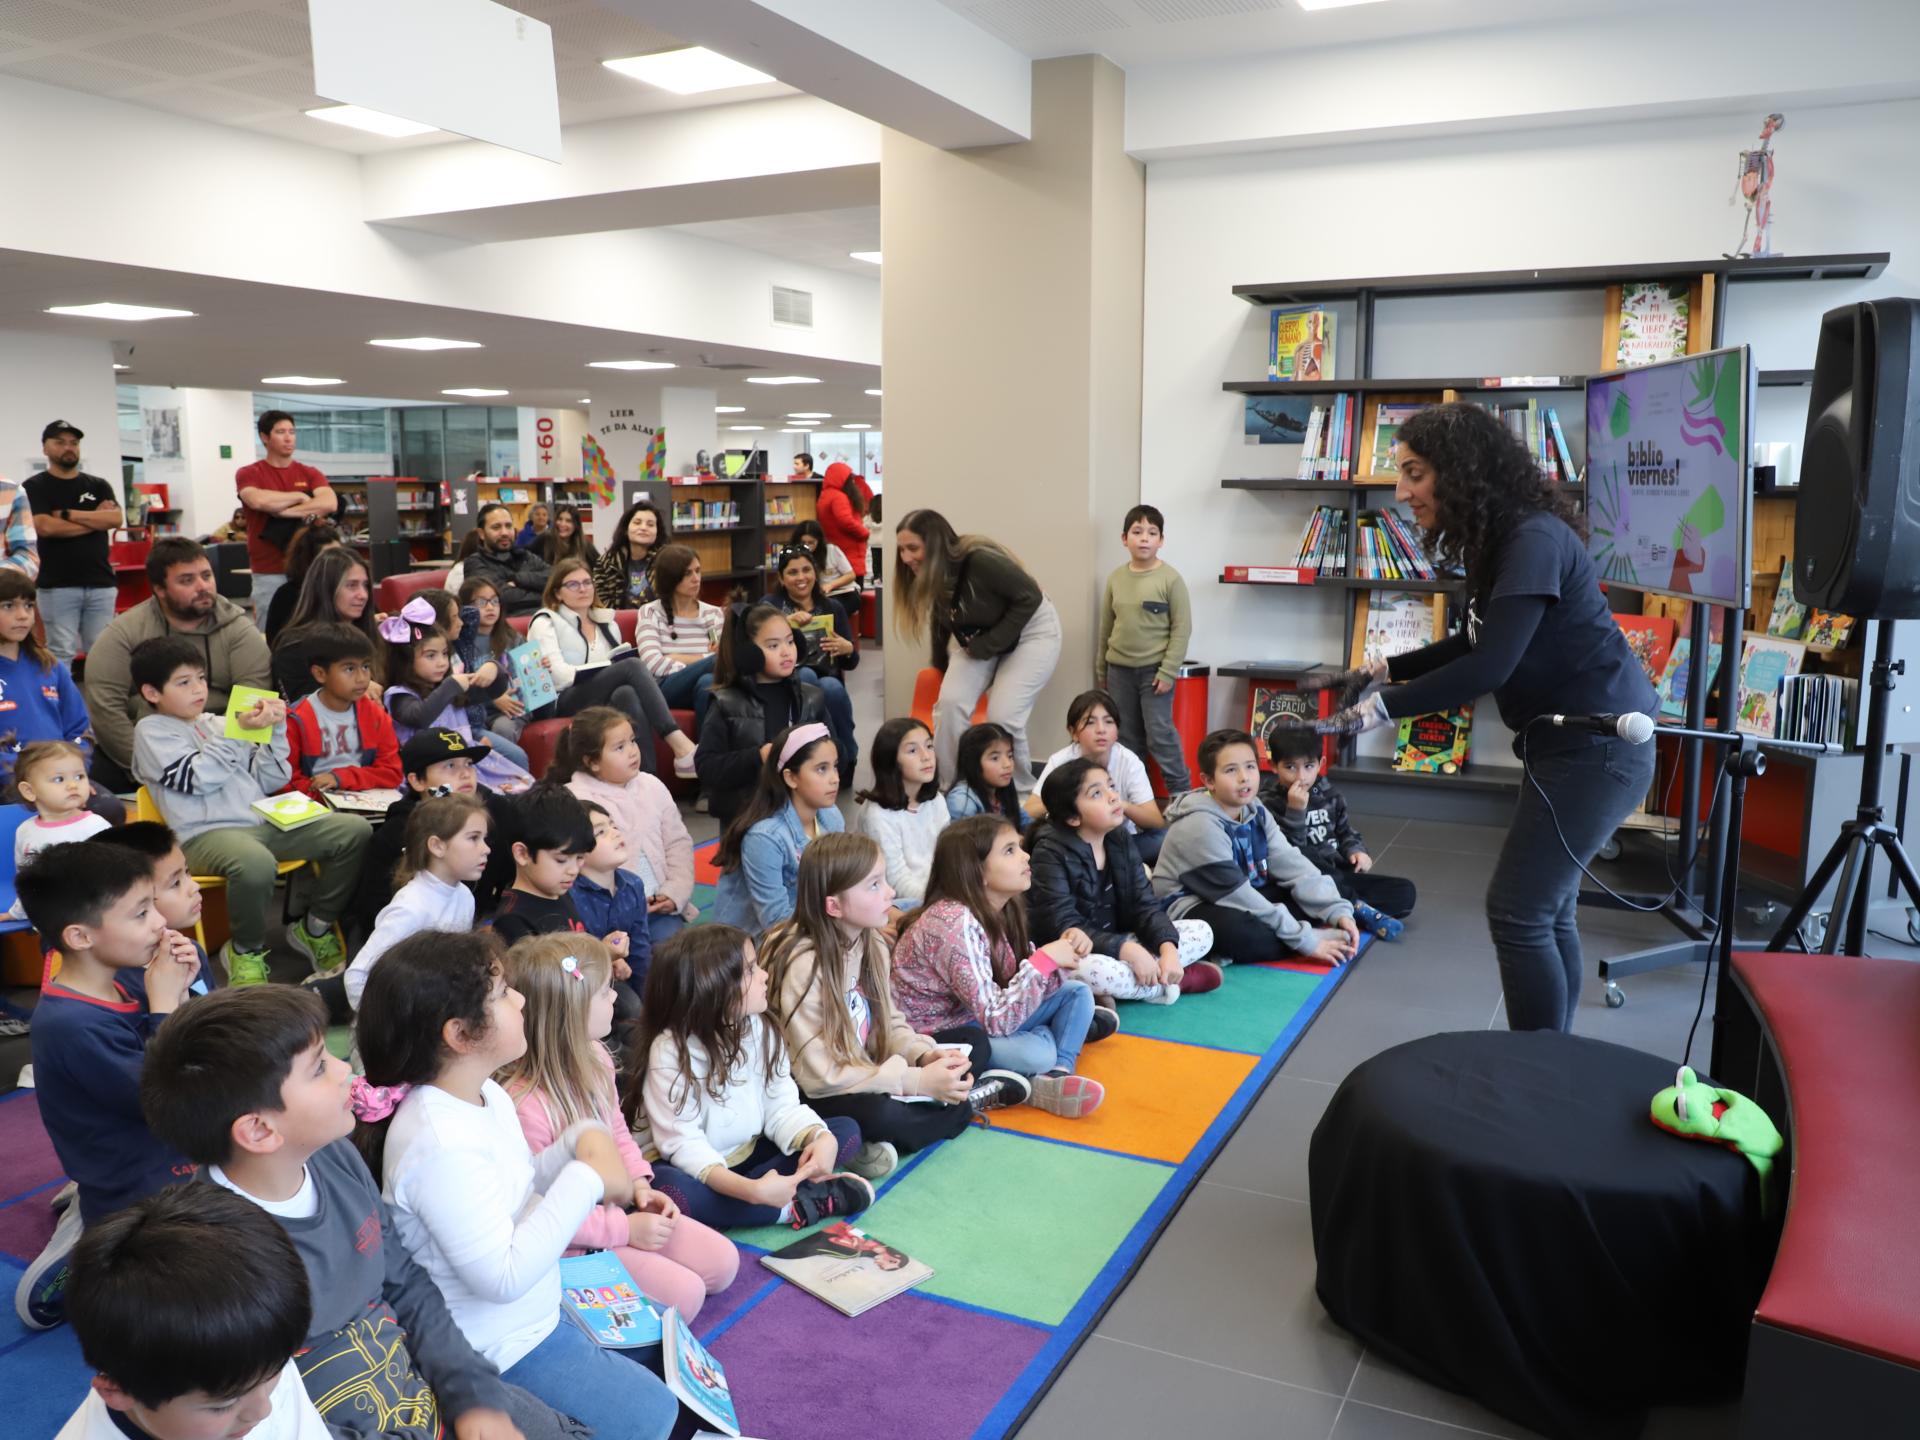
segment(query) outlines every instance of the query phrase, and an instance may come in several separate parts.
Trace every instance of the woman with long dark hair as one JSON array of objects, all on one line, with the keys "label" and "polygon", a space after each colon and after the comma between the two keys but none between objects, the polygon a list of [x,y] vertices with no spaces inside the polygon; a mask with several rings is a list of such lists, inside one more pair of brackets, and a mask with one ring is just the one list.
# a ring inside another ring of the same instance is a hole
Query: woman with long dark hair
[{"label": "woman with long dark hair", "polygon": [[1575,914],[1581,870],[1649,789],[1656,759],[1652,746],[1540,724],[1549,714],[1653,713],[1657,696],[1614,620],[1585,549],[1585,521],[1563,488],[1543,476],[1523,443],[1477,404],[1453,403],[1429,407],[1406,420],[1397,434],[1398,499],[1411,510],[1440,566],[1464,572],[1466,620],[1460,633],[1338,678],[1354,701],[1315,728],[1351,734],[1401,718],[1450,709],[1492,693],[1528,772],[1505,844],[1488,883],[1486,908],[1512,1029],[1572,1029],[1584,972]]},{"label": "woman with long dark hair", "polygon": [[277,589],[268,607],[263,629],[270,647],[288,623],[302,591],[306,575],[321,552],[342,543],[342,533],[334,525],[322,522],[306,526],[295,537],[286,553],[286,583]]},{"label": "woman with long dark hair", "polygon": [[944,675],[935,710],[936,753],[941,776],[954,775],[958,745],[982,693],[988,693],[988,719],[1005,727],[1014,739],[1015,785],[1023,799],[1035,788],[1026,728],[1033,706],[1058,662],[1063,638],[1058,615],[1033,578],[1007,549],[982,535],[959,535],[943,515],[928,508],[909,512],[896,528],[895,612],[900,632],[909,640],[931,631],[931,664]]},{"label": "woman with long dark hair", "polygon": [[320,551],[307,573],[290,616],[273,649],[273,679],[290,706],[319,687],[310,672],[304,641],[311,637],[310,627],[344,623],[365,633],[373,650],[374,683],[369,693],[378,700],[385,680],[381,659],[387,647],[376,631],[370,572],[365,561],[349,548],[337,546]]},{"label": "woman with long dark hair", "polygon": [[596,588],[595,604],[608,609],[637,608],[656,596],[651,572],[659,550],[671,539],[667,523],[659,507],[649,500],[636,501],[622,514],[606,551],[593,564],[592,573]]},{"label": "woman with long dark hair", "polygon": [[555,508],[552,521],[540,544],[541,555],[551,565],[562,559],[576,557],[582,559],[591,567],[598,563],[599,555],[591,540],[586,517],[578,507],[562,506]]}]

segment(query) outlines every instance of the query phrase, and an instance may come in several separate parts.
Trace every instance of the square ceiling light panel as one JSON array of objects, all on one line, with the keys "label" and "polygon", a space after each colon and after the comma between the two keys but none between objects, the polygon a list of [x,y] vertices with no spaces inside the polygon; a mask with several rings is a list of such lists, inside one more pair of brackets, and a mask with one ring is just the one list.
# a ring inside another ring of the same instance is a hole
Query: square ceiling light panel
[{"label": "square ceiling light panel", "polygon": [[557,84],[550,26],[489,0],[308,0],[316,93],[329,99],[505,147],[556,163],[562,160]]}]

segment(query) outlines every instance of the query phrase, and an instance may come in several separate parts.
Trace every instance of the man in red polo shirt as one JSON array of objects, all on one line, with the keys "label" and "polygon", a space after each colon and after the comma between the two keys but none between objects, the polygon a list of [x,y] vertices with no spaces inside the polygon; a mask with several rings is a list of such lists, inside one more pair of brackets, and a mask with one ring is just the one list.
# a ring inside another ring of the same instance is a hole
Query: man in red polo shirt
[{"label": "man in red polo shirt", "polygon": [[286,552],[300,528],[315,519],[336,513],[338,498],[321,471],[292,459],[296,444],[296,425],[292,415],[279,409],[262,412],[256,424],[267,456],[238,470],[235,485],[245,513],[255,625],[263,630],[271,597],[286,583]]}]

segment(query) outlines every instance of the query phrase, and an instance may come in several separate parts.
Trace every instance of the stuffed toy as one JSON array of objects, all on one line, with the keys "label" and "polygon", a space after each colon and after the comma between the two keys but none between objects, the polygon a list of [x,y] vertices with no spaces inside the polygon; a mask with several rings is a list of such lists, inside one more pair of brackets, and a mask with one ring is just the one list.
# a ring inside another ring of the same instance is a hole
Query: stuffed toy
[{"label": "stuffed toy", "polygon": [[1733,1091],[1703,1083],[1689,1066],[1679,1069],[1676,1084],[1658,1092],[1651,1103],[1651,1120],[1657,1127],[1684,1138],[1702,1140],[1726,1146],[1747,1157],[1760,1177],[1763,1211],[1771,1212],[1777,1195],[1772,1162],[1784,1147],[1782,1136],[1764,1111],[1753,1101]]}]

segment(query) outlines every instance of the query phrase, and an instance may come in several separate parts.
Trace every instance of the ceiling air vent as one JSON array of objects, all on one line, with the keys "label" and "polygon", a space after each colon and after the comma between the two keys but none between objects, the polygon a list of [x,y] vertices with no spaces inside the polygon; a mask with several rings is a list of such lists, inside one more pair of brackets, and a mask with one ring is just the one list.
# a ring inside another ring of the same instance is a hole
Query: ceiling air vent
[{"label": "ceiling air vent", "polygon": [[772,289],[772,318],[774,323],[809,328],[813,327],[813,294],[807,291],[775,285]]}]

